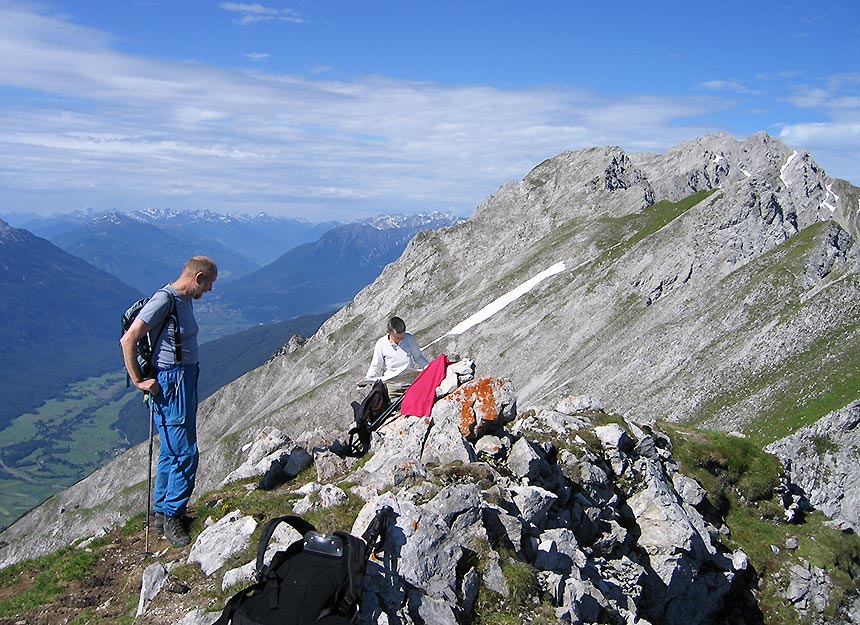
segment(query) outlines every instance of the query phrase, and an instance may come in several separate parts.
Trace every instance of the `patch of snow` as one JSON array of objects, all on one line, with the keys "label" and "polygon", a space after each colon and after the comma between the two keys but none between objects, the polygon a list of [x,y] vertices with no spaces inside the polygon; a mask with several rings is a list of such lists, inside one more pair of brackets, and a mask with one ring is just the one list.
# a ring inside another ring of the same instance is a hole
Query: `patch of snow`
[{"label": "patch of snow", "polygon": [[780,171],[780,178],[784,184],[788,185],[788,181],[785,179],[784,174],[785,171],[789,165],[794,159],[798,155],[798,151],[794,151],[788,158],[781,168]]},{"label": "patch of snow", "polygon": [[562,261],[541,272],[507,293],[498,298],[455,326],[444,335],[436,339],[421,349],[429,347],[446,336],[463,334],[467,330],[489,318],[527,293],[544,280],[565,270],[567,265]]},{"label": "patch of snow", "polygon": [[[829,209],[832,213],[836,211],[839,200],[839,196],[832,190],[832,183],[827,185],[827,195],[825,199],[821,205]],[[833,201],[832,205],[829,201],[832,195]]]}]

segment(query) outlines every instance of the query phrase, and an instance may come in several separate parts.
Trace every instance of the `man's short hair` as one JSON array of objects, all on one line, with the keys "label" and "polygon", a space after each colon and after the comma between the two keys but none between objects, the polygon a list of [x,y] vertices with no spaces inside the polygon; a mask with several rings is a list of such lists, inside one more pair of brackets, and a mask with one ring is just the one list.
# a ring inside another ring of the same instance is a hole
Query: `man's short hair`
[{"label": "man's short hair", "polygon": [[217,265],[215,263],[212,259],[206,256],[195,256],[187,260],[183,271],[191,275],[195,275],[202,272],[205,276],[210,277],[217,275],[218,271]]},{"label": "man's short hair", "polygon": [[387,327],[389,333],[394,333],[399,334],[404,333],[406,329],[406,324],[400,317],[394,316],[389,319]]}]

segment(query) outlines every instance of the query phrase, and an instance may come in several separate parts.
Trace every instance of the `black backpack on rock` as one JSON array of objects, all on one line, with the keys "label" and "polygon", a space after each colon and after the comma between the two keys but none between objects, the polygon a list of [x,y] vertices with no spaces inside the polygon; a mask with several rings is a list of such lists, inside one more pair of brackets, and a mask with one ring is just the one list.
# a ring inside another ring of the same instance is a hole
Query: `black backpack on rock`
[{"label": "black backpack on rock", "polygon": [[[327,536],[316,532],[314,526],[300,517],[290,515],[273,518],[263,527],[257,550],[256,569],[259,581],[236,594],[227,602],[221,615],[213,625],[344,625],[351,623],[361,599],[363,578],[368,558],[380,534],[384,531],[391,508],[387,506],[379,511],[361,538],[340,531]],[[295,542],[284,551],[277,552],[268,566],[263,565],[264,555],[275,529],[281,523],[287,523],[302,534],[303,538]]]},{"label": "black backpack on rock", "polygon": [[385,421],[399,409],[403,396],[399,397],[394,403],[391,402],[386,385],[378,379],[373,385],[369,393],[361,402],[353,401],[351,405],[354,411],[355,425],[348,433],[348,439],[345,445],[332,450],[342,455],[360,457],[366,454],[370,448],[372,432],[382,425]]}]

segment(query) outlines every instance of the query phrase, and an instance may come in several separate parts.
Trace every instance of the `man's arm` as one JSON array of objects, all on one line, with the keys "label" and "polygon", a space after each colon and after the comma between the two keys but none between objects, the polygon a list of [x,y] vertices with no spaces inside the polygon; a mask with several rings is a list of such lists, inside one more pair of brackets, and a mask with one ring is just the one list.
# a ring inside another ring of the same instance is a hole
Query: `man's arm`
[{"label": "man's arm", "polygon": [[137,361],[137,352],[136,347],[137,343],[149,330],[149,326],[142,320],[137,317],[132,323],[130,327],[120,339],[124,363],[132,383],[139,389],[149,394],[154,397],[158,395],[161,390],[155,378],[145,379]]}]

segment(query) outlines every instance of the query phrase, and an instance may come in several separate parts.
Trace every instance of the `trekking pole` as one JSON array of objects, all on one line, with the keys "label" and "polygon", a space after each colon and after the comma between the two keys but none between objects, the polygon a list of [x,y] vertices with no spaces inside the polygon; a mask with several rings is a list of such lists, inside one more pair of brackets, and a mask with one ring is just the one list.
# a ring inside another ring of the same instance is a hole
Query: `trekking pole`
[{"label": "trekking pole", "polygon": [[148,401],[150,406],[149,417],[149,438],[148,461],[147,500],[146,505],[145,544],[144,555],[149,554],[149,539],[150,517],[152,482],[152,468],[153,446],[154,430],[153,432],[154,410],[154,400],[148,393],[144,393],[144,401]]},{"label": "trekking pole", "polygon": [[402,403],[405,394],[398,398],[370,424],[370,430],[376,430],[386,423],[390,417],[396,413]]}]

